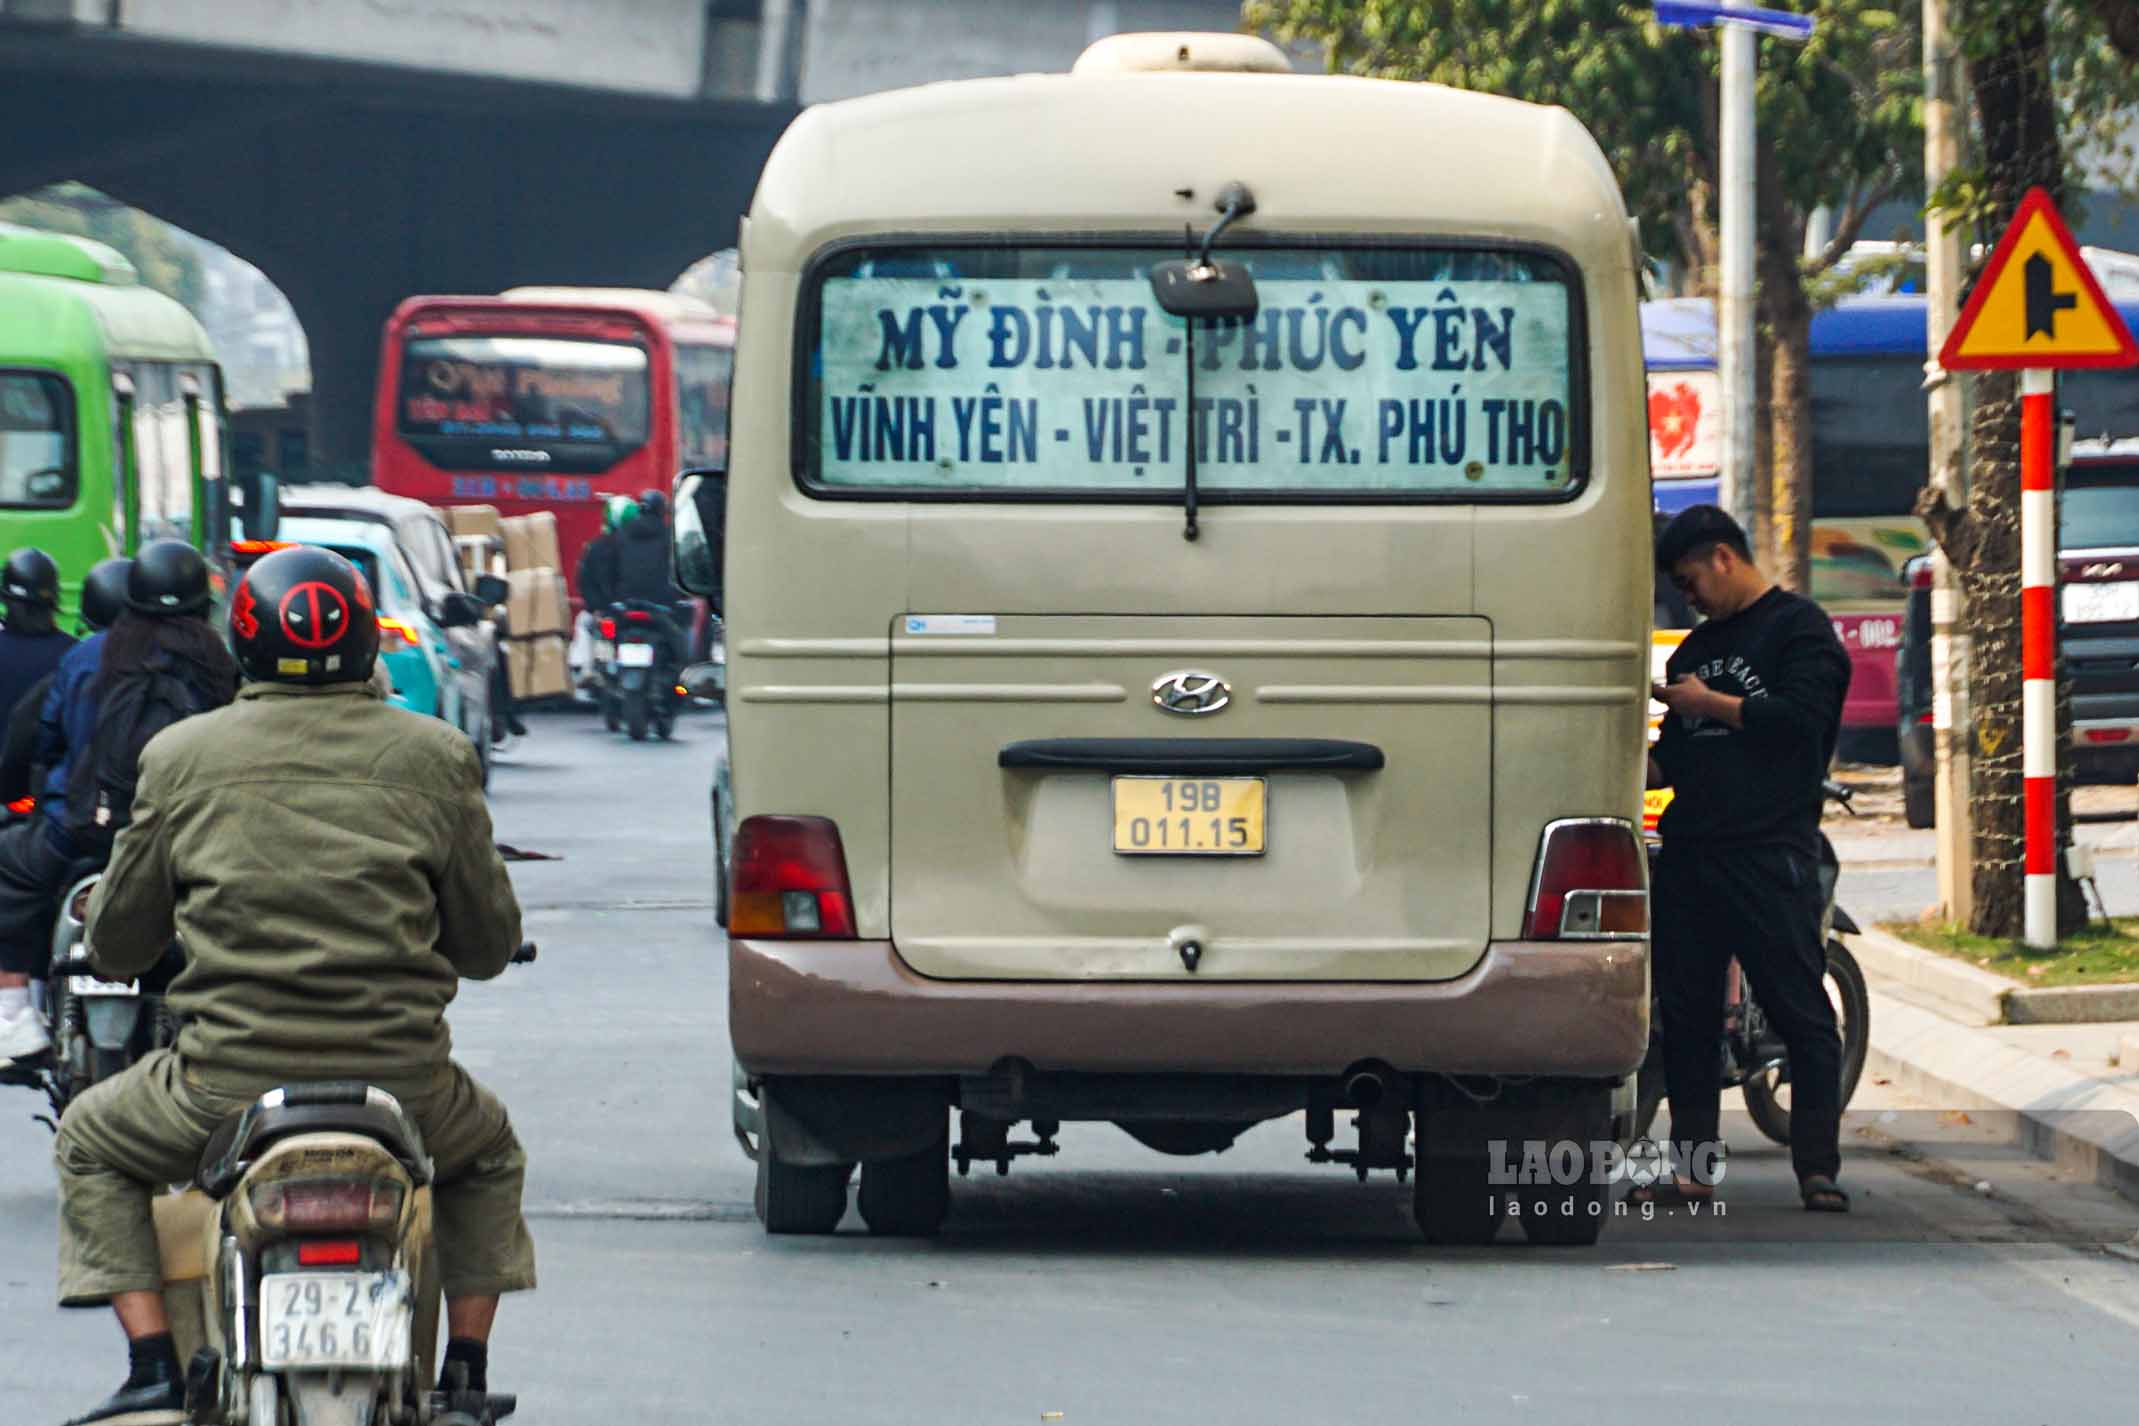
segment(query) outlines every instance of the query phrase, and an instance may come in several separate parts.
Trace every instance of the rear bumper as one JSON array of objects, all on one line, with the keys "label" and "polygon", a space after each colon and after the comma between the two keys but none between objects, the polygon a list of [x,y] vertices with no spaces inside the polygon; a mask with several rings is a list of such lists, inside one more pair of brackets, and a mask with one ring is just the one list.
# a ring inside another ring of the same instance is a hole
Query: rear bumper
[{"label": "rear bumper", "polygon": [[1095,1073],[1190,1073],[1328,1076],[1364,1060],[1379,1060],[1398,1071],[1616,1078],[1639,1066],[1648,1043],[1649,993],[1646,946],[1640,943],[1495,943],[1469,973],[1449,981],[1364,983],[1232,982],[947,981],[919,977],[899,958],[890,942],[730,942],[730,1034],[738,1060],[751,1075],[979,1075],[1012,1058],[1044,1071]]}]

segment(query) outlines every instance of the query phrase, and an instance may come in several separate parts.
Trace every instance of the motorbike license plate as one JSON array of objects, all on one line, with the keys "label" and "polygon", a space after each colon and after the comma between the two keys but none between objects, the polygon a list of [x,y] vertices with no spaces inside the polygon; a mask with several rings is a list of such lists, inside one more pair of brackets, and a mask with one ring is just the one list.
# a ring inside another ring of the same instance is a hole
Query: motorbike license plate
[{"label": "motorbike license plate", "polygon": [[1121,855],[1256,856],[1265,852],[1266,782],[1261,778],[1182,778],[1123,776],[1113,779],[1114,828],[1113,849]]},{"label": "motorbike license plate", "polygon": [[269,1369],[370,1368],[383,1370],[409,1366],[411,1357],[413,1295],[404,1272],[271,1273],[262,1279],[260,1337],[262,1366]]},{"label": "motorbike license plate", "polygon": [[635,643],[626,643],[617,647],[617,662],[621,667],[634,668],[649,668],[654,664],[656,651],[651,644]]},{"label": "motorbike license plate", "polygon": [[142,993],[133,986],[133,981],[102,981],[91,975],[67,975],[66,980],[66,994],[88,998],[92,996],[128,996]]}]

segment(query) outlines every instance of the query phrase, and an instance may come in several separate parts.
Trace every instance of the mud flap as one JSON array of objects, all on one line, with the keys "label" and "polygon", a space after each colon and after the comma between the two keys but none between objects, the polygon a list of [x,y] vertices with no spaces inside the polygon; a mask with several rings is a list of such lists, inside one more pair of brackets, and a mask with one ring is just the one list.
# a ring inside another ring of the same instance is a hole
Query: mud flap
[{"label": "mud flap", "polygon": [[839,1077],[835,1078],[782,1078],[763,1082],[760,1093],[764,1140],[780,1163],[801,1166],[830,1166],[900,1157],[916,1153],[941,1140],[949,1098],[949,1085],[937,1080],[879,1080]]}]

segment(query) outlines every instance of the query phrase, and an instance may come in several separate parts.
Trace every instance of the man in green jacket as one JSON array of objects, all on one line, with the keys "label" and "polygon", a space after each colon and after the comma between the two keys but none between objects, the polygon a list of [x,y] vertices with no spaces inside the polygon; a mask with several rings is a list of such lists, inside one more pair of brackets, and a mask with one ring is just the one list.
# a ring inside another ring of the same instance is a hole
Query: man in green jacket
[{"label": "man in green jacket", "polygon": [[501,1103],[452,1061],[444,1013],[462,978],[487,979],[503,971],[520,941],[520,911],[493,837],[474,748],[451,726],[388,706],[372,680],[379,636],[370,590],[345,559],[302,546],[268,555],[249,570],[231,600],[231,640],[249,680],[231,707],[174,724],[145,747],[131,819],[90,908],[90,942],[101,974],[127,979],[149,968],[176,934],[187,960],[168,995],[182,1026],[177,1043],[85,1093],[65,1114],[54,1145],[61,1190],[60,1302],[68,1307],[111,1303],[129,1340],[130,1374],[120,1391],[77,1423],[181,1421],[184,1383],[167,1322],[150,1201],[155,1186],[189,1179],[214,1129],[269,1089],[292,1081],[359,1080],[392,1092],[416,1121],[435,1163],[434,1228],[447,1307],[446,1367],[465,1365],[469,1390],[487,1390],[487,1342],[500,1293],[534,1287],[533,1247],[519,1207],[526,1160]]}]

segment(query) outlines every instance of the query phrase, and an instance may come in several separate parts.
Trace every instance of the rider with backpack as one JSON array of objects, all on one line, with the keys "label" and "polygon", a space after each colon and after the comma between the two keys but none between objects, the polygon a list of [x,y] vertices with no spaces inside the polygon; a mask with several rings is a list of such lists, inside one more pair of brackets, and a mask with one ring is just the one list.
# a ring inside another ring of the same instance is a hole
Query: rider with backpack
[{"label": "rider with backpack", "polygon": [[208,568],[199,553],[183,542],[167,540],[143,546],[128,572],[126,608],[109,631],[81,642],[62,661],[43,709],[37,762],[48,771],[36,817],[0,832],[0,1068],[41,1054],[49,1045],[48,1032],[26,995],[29,979],[47,951],[58,896],[70,877],[107,862],[115,836],[128,822],[141,747],[156,733],[185,717],[225,705],[234,697],[238,680],[236,661],[207,619],[210,601]]}]

